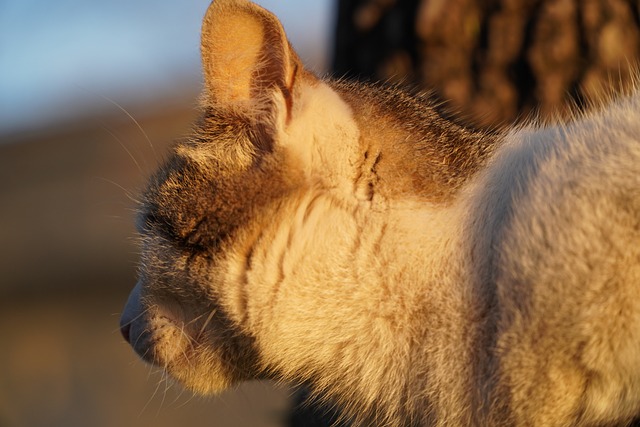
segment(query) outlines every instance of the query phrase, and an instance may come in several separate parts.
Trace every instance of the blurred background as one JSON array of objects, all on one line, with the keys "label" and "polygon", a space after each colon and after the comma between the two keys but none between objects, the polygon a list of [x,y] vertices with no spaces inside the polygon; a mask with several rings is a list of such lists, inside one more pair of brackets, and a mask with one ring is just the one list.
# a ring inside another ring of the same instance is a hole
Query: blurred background
[{"label": "blurred background", "polygon": [[[197,98],[200,90],[199,29],[209,0],[110,0],[1,0],[0,5],[0,335],[0,427],[34,426],[283,426],[292,405],[291,391],[268,383],[250,383],[215,399],[196,398],[172,386],[160,373],[140,362],[119,334],[118,319],[127,295],[136,280],[136,249],[133,222],[134,201],[146,178],[165,156],[171,140],[186,132],[197,113]],[[609,92],[628,88],[640,50],[640,0],[327,0],[303,2],[264,0],[257,2],[279,15],[294,45],[309,68],[321,74],[406,85],[411,90],[431,89],[470,125],[496,127],[533,115],[545,118],[566,115],[568,105],[579,108]],[[312,425],[310,419],[297,425]]]}]

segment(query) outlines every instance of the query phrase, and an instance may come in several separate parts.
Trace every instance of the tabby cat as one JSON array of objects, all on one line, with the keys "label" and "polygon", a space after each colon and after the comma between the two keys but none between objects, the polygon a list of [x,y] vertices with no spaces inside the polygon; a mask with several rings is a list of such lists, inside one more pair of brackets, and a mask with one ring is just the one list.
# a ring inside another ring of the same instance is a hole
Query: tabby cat
[{"label": "tabby cat", "polygon": [[142,250],[139,281],[132,292],[121,319],[122,333],[142,358],[163,368],[183,386],[200,393],[217,393],[244,379],[267,378],[311,384],[316,394],[335,400],[355,424],[399,426],[569,426],[624,425],[640,414],[640,95],[612,99],[608,106],[560,125],[516,128],[494,133],[471,131],[442,116],[429,98],[375,85],[321,80],[303,67],[276,16],[245,0],[215,0],[204,18],[201,47],[205,80],[201,119],[195,124],[193,136],[177,143],[171,157],[149,182],[139,219]]}]

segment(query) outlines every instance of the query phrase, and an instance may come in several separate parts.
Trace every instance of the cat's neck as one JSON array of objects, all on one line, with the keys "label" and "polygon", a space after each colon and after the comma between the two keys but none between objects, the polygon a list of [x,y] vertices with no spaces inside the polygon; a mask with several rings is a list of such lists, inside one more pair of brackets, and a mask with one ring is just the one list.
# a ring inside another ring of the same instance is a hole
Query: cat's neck
[{"label": "cat's neck", "polygon": [[[255,337],[261,353],[271,364],[263,368],[290,378],[331,377],[331,384],[326,384],[328,393],[338,395],[347,390],[364,393],[356,398],[364,402],[389,401],[390,411],[421,413],[426,401],[415,399],[415,406],[406,404],[407,399],[416,398],[401,394],[421,384],[410,385],[405,382],[421,377],[408,373],[417,368],[410,361],[424,358],[422,351],[434,353],[427,360],[436,364],[466,350],[468,326],[463,320],[446,318],[441,307],[455,305],[461,309],[455,313],[463,313],[470,293],[462,287],[467,285],[460,277],[460,266],[455,258],[459,245],[461,211],[457,205],[444,206],[413,199],[393,201],[347,203],[327,192],[311,191],[298,196],[296,202],[280,208],[279,214],[288,221],[265,221],[257,234],[251,237],[251,246],[233,262],[234,286],[229,287],[227,298],[238,322]],[[461,381],[471,375],[461,375],[459,381],[451,378],[433,378],[427,383],[448,388],[457,395],[468,386]],[[403,352],[418,352],[409,358],[396,359],[388,355]],[[421,366],[433,373],[443,372],[435,366]],[[419,347],[413,345],[418,336],[427,344]],[[369,371],[367,366],[387,366],[382,370]],[[237,301],[248,301],[251,307],[235,305]],[[458,336],[448,344],[435,341]],[[326,373],[326,366],[334,366],[334,372]]]}]

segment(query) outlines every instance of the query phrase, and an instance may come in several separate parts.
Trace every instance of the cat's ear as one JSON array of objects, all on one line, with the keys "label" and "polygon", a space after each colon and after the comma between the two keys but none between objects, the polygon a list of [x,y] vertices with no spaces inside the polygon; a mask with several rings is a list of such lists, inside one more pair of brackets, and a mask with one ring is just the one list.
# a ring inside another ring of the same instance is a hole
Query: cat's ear
[{"label": "cat's ear", "polygon": [[209,7],[203,22],[201,47],[207,101],[219,107],[236,109],[251,114],[262,114],[275,107],[273,101],[275,95],[281,95],[287,116],[290,114],[293,92],[297,76],[303,72],[301,62],[289,43],[281,23],[274,15],[262,8],[248,1],[242,0],[215,0]]}]

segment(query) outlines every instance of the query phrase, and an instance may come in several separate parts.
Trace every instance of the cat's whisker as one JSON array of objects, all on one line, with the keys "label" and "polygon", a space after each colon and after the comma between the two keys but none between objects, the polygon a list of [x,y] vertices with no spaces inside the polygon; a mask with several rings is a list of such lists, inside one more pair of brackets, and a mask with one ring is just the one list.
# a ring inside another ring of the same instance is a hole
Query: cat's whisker
[{"label": "cat's whisker", "polygon": [[[182,408],[194,400],[196,396],[192,393],[190,397],[184,402],[175,408],[178,409]],[[184,391],[184,388],[183,390],[178,397],[180,397],[183,395]],[[177,402],[177,397],[176,400]]]},{"label": "cat's whisker", "polygon": [[182,348],[181,352],[184,359],[187,362],[189,369],[193,369],[194,367],[191,360],[188,356],[185,350],[183,349]]},{"label": "cat's whisker", "polygon": [[198,339],[203,334],[206,328],[209,324],[213,318],[217,311],[215,307],[214,309],[212,309],[204,323],[200,330],[198,334]]},{"label": "cat's whisker", "polygon": [[195,317],[184,325],[188,326],[196,322],[204,316],[204,314],[202,314]]},{"label": "cat's whisker", "polygon": [[[175,397],[172,402],[169,403],[169,407],[172,407],[181,399],[185,392],[185,389],[181,387],[179,392]],[[193,397],[193,394],[192,395]]]},{"label": "cat's whisker", "polygon": [[106,201],[103,201],[94,203],[91,205],[97,208],[102,208],[112,206],[116,206],[122,211],[127,211],[131,213],[135,212],[135,210],[129,208],[129,203],[127,203],[121,200],[110,200]]},{"label": "cat's whisker", "polygon": [[102,94],[96,92],[86,87],[80,86],[78,85],[79,88],[83,90],[108,102],[116,107],[122,112],[130,119],[131,119],[146,141],[151,149],[153,154],[155,158],[159,158],[150,138],[146,132],[137,120],[133,116],[129,111],[120,104],[114,100]]},{"label": "cat's whisker", "polygon": [[[131,345],[135,347],[138,343],[141,338],[146,334],[150,333],[152,332],[148,329],[145,329],[137,338],[134,343],[131,343]],[[145,357],[149,350],[147,350],[143,356],[143,358]]]},{"label": "cat's whisker", "polygon": [[[152,377],[153,376],[160,373],[163,369],[153,365],[149,364],[148,365],[147,376],[147,380],[150,381]],[[148,353],[146,352],[145,352],[144,356]]]},{"label": "cat's whisker", "polygon": [[159,416],[162,409],[163,409],[167,394],[170,387],[169,379],[168,375],[165,370],[163,372],[159,384],[162,384],[163,381],[165,385],[164,388],[163,395],[156,413],[156,416]]},{"label": "cat's whisker", "polygon": [[93,179],[111,184],[122,190],[125,195],[129,200],[138,205],[143,205],[142,201],[137,199],[133,196],[129,190],[128,190],[123,186],[114,181],[107,178],[96,176],[97,177],[93,177]]},{"label": "cat's whisker", "polygon": [[147,402],[143,407],[141,411],[138,416],[138,418],[142,418],[141,417],[146,411],[149,406],[154,399],[158,392],[162,381],[158,381],[153,393],[147,401]]},{"label": "cat's whisker", "polygon": [[138,162],[131,152],[117,135],[105,126],[103,126],[103,130],[109,134],[110,136],[116,140],[125,152],[126,152],[137,168],[141,175],[146,175]]},{"label": "cat's whisker", "polygon": [[[181,335],[185,337],[189,346],[191,351],[195,351],[195,347],[198,343],[190,336],[184,331],[184,324],[183,326],[180,330]],[[180,351],[182,355],[182,356],[188,365],[190,370],[194,368],[192,364],[191,357],[190,359],[184,347],[182,347]]]},{"label": "cat's whisker", "polygon": [[[135,321],[139,319],[145,315],[150,311],[150,308],[147,308],[130,320],[121,325],[122,326],[128,326],[132,325]],[[122,327],[118,327],[118,328],[113,330],[112,333],[120,332],[121,328]],[[122,316],[122,313],[120,313],[120,316]]]},{"label": "cat's whisker", "polygon": [[[198,343],[195,338],[194,338],[188,334],[185,330],[186,325],[184,323],[179,329],[180,334],[185,338],[186,338],[188,344],[191,350],[193,350]],[[183,349],[183,353],[186,359],[186,357],[187,357]]]}]

